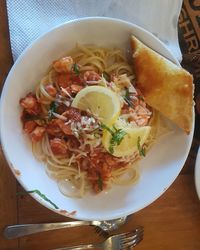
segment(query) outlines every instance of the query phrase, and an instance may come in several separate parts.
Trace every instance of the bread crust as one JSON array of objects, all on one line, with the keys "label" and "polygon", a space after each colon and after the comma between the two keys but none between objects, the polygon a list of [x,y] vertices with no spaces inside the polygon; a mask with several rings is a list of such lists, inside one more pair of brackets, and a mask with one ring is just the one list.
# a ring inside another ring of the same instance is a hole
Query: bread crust
[{"label": "bread crust", "polygon": [[133,52],[133,57],[134,69],[136,76],[136,85],[141,91],[144,96],[146,103],[150,106],[159,111],[185,131],[187,134],[191,131],[193,119],[193,95],[194,91],[193,78],[191,74],[182,68],[176,65],[164,57],[145,45],[140,41],[136,37],[132,36],[131,41]]}]

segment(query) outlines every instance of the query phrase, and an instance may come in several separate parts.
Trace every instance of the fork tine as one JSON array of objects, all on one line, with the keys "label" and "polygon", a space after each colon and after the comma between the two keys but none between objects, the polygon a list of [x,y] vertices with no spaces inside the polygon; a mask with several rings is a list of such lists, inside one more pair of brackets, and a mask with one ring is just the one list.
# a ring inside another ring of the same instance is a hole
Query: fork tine
[{"label": "fork tine", "polygon": [[140,234],[136,234],[131,237],[127,238],[125,238],[125,237],[121,239],[121,243],[125,245],[125,244],[130,242],[136,239],[141,236]]},{"label": "fork tine", "polygon": [[127,240],[129,238],[134,237],[138,235],[143,234],[144,230],[143,231],[143,227],[139,227],[134,230],[129,232],[122,233],[120,236],[121,240],[124,240],[122,239]]},{"label": "fork tine", "polygon": [[97,226],[94,227],[95,232],[99,234],[99,235],[105,237],[103,238],[107,238],[109,235],[110,234],[99,227]]},{"label": "fork tine", "polygon": [[122,250],[131,250],[142,241],[143,238],[141,238],[134,241],[135,242],[128,244],[130,245],[123,246],[119,249]]},{"label": "fork tine", "polygon": [[139,245],[139,241],[140,243],[143,239],[143,235],[142,237],[137,239],[135,242],[134,244],[133,242],[133,247],[137,245],[138,243]]},{"label": "fork tine", "polygon": [[122,250],[125,250],[132,249],[130,248],[136,246],[139,242],[143,240],[143,234],[139,235],[136,235],[138,236],[134,238],[134,239],[127,242],[121,242],[122,244],[121,243]]},{"label": "fork tine", "polygon": [[131,241],[132,241],[136,238],[143,236],[143,230],[139,231],[135,233],[129,233],[121,237],[121,242],[125,243]]}]

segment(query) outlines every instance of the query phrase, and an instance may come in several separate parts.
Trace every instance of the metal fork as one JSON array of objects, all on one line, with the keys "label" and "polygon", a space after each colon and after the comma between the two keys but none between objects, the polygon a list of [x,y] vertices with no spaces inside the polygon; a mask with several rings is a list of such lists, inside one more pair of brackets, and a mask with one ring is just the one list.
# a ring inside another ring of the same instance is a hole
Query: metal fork
[{"label": "metal fork", "polygon": [[99,248],[105,250],[128,250],[132,249],[132,247],[136,246],[143,238],[143,227],[139,227],[134,230],[130,232],[111,236],[108,239],[101,243],[95,244],[88,244],[75,246],[69,247],[59,248],[53,250],[78,250],[95,248]]},{"label": "metal fork", "polygon": [[13,225],[7,226],[4,230],[4,234],[5,238],[10,239],[18,238],[24,236],[46,231],[55,230],[63,228],[68,228],[73,227],[90,225],[91,226],[95,226],[95,231],[105,237],[107,237],[109,232],[117,229],[127,221],[128,217],[122,217],[120,218],[111,220],[103,221],[81,221],[61,222],[51,223],[31,224],[27,224]]}]

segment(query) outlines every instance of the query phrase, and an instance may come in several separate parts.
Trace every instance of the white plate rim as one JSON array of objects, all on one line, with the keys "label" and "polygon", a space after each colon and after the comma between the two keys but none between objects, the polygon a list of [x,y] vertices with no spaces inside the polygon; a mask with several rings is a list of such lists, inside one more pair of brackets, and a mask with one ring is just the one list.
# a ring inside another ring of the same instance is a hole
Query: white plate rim
[{"label": "white plate rim", "polygon": [[[179,66],[181,65],[180,64],[177,58],[175,58],[166,45],[150,32],[139,26],[130,22],[115,18],[101,17],[84,17],[82,18],[74,19],[61,24],[55,27],[44,33],[40,36],[27,47],[18,58],[13,66],[10,71],[4,84],[3,90],[2,91],[0,107],[0,120],[2,120],[3,116],[2,107],[2,102],[5,98],[6,91],[8,86],[7,83],[9,80],[16,66],[23,58],[26,54],[32,47],[32,46],[40,41],[44,37],[49,33],[55,31],[53,30],[59,29],[68,24],[71,23],[96,19],[103,20],[113,20],[113,21],[127,24],[137,28],[148,34],[150,36],[155,40],[159,41],[162,45],[169,53],[173,58],[174,62],[175,63]],[[18,181],[22,187],[27,191],[26,184],[20,180],[20,178],[15,175],[12,163],[9,160],[9,156],[3,146],[3,139],[2,142],[2,148],[6,157],[6,158],[11,170]],[[57,210],[53,208],[47,203],[42,200],[38,196],[33,193],[34,194],[30,194],[34,199],[42,205],[54,212],[55,212],[59,214],[61,213]],[[166,187],[163,191],[157,194],[157,197],[154,197],[154,200],[147,204],[146,203],[137,210],[134,212],[136,212],[144,208],[152,203],[160,197],[171,185],[177,177],[179,173],[172,179],[171,180],[170,185]],[[190,134],[193,138],[194,128],[194,123],[193,121],[193,126]],[[187,160],[188,155],[183,156],[183,161],[185,164],[186,158]],[[113,219],[124,216],[123,212],[122,214],[121,214],[117,217],[110,218],[108,219]],[[67,215],[63,214],[63,215],[68,217],[75,218],[76,216]],[[0,126],[0,132],[1,138],[3,138],[2,134],[2,130]],[[192,140],[191,141],[190,145],[188,145],[188,153],[191,146]],[[87,218],[80,218],[79,216],[79,219],[88,220]],[[180,169],[180,172],[184,165],[184,164],[183,165]],[[193,108],[193,112],[194,114],[194,110]],[[194,121],[194,117],[193,115],[193,119]],[[107,219],[109,218],[105,218],[105,220]]]},{"label": "white plate rim", "polygon": [[194,176],[195,174],[195,183],[196,191],[199,199],[200,201],[200,146],[199,146],[196,158],[195,167]]}]

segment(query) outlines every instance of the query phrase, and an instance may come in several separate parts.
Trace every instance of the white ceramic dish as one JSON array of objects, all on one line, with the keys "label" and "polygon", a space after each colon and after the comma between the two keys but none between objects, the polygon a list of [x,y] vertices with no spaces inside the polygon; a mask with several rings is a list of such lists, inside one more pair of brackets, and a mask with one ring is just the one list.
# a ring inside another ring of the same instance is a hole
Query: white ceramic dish
[{"label": "white ceramic dish", "polygon": [[196,190],[199,198],[200,200],[200,147],[199,147],[196,160],[195,167],[195,182]]},{"label": "white ceramic dish", "polygon": [[176,178],[183,166],[188,154],[193,136],[193,132],[188,136],[175,126],[173,128],[173,133],[165,137],[156,145],[152,148],[147,156],[141,161],[140,166],[141,177],[139,181],[136,185],[123,187],[116,186],[107,192],[96,195],[87,194],[83,199],[74,199],[63,196],[58,189],[57,184],[47,176],[44,170],[43,164],[37,161],[32,154],[30,141],[23,133],[20,118],[20,114],[19,99],[34,88],[43,75],[44,75],[52,61],[62,56],[70,49],[75,46],[76,42],[88,44],[93,44],[105,46],[116,46],[126,51],[130,50],[130,35],[133,34],[150,47],[154,49],[175,63],[179,64],[177,60],[159,40],[151,34],[143,29],[133,24],[114,19],[104,18],[85,18],[66,23],[45,34],[28,47],[16,62],[9,74],[4,86],[1,99],[1,136],[3,149],[11,169],[19,181],[26,190],[38,189],[57,205],[61,209],[55,209],[47,202],[42,199],[36,194],[31,194],[35,199],[43,205],[54,211],[77,219],[90,220],[104,220],[117,218],[131,214],[145,207],[154,201],[163,194]]}]

